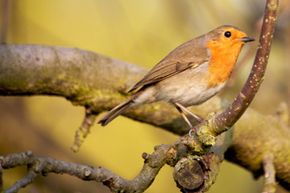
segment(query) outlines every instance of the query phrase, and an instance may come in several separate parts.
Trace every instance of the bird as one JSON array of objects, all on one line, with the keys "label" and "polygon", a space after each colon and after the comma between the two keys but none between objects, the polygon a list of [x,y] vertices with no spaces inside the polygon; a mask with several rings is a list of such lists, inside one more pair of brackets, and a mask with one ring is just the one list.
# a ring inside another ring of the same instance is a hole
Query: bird
[{"label": "bird", "polygon": [[158,63],[139,81],[127,91],[132,94],[129,99],[113,108],[97,122],[103,126],[106,125],[129,108],[140,105],[160,101],[164,101],[173,105],[179,112],[184,120],[191,129],[193,128],[192,124],[188,118],[188,114],[199,120],[201,118],[186,108],[194,105],[198,105],[206,101],[218,93],[223,89],[233,70],[241,50],[245,43],[250,42],[255,40],[237,27],[230,25],[222,25],[212,30],[205,34],[190,40],[180,45],[173,50]]}]

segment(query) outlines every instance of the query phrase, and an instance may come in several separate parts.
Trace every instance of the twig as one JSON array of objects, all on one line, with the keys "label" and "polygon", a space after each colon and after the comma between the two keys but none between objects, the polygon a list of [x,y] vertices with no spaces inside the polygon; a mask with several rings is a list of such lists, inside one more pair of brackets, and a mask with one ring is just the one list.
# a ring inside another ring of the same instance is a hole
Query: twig
[{"label": "twig", "polygon": [[[201,137],[201,140],[205,142],[206,145],[210,145],[213,143],[212,139],[208,137],[204,137],[204,132],[206,135],[211,134],[214,136],[218,135],[232,127],[236,122],[242,115],[246,110],[252,101],[258,90],[263,80],[269,56],[276,21],[277,17],[278,4],[279,0],[267,0],[266,4],[265,13],[263,21],[262,28],[259,41],[260,45],[259,45],[253,65],[251,72],[243,88],[234,101],[225,111],[218,115],[202,125],[201,125],[198,133]],[[206,132],[201,130],[204,129],[210,130]],[[204,127],[205,124],[208,125]]]},{"label": "twig", "polygon": [[24,177],[11,186],[10,188],[4,191],[4,193],[15,193],[19,191],[20,189],[25,187],[31,183],[32,183],[35,178],[37,177],[37,173],[35,173],[35,171],[30,169],[28,172],[28,174]]},{"label": "twig", "polygon": [[276,183],[275,176],[276,172],[274,166],[273,159],[273,155],[271,154],[266,154],[268,155],[264,156],[263,162],[264,176],[265,179],[263,193],[275,193],[276,191]]},{"label": "twig", "polygon": [[90,130],[95,121],[97,115],[92,112],[90,108],[87,107],[85,110],[85,115],[83,121],[81,125],[78,129],[75,134],[75,137],[74,142],[72,148],[71,146],[72,151],[77,152],[84,141],[84,140],[90,132]]},{"label": "twig", "polygon": [[[146,154],[144,166],[138,175],[132,180],[127,180],[119,176],[104,168],[100,167],[95,168],[90,166],[57,160],[47,157],[34,156],[29,152],[8,155],[0,157],[0,160],[4,169],[13,168],[18,166],[29,165],[31,169],[29,174],[24,178],[12,186],[6,191],[14,192],[20,188],[25,186],[32,182],[32,181],[37,174],[43,174],[51,173],[64,174],[68,174],[79,178],[83,180],[94,181],[101,182],[108,187],[114,192],[119,192],[123,191],[128,193],[133,192],[137,193],[142,192],[149,187],[150,183],[151,184],[161,168],[166,162],[167,159],[172,159],[173,154],[169,151],[171,147],[166,145],[162,145],[157,147],[154,153],[150,154]],[[37,165],[41,165],[41,167],[37,167]]]}]

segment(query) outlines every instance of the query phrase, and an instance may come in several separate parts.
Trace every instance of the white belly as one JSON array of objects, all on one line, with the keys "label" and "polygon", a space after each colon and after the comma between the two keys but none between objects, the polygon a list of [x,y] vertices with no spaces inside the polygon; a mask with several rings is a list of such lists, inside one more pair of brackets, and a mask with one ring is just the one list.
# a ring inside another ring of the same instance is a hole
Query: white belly
[{"label": "white belly", "polygon": [[183,72],[164,80],[157,84],[156,99],[159,100],[164,100],[170,102],[177,102],[185,106],[190,106],[199,104],[207,100],[215,95],[224,87],[225,83],[221,83],[214,87],[208,87],[208,82],[209,76],[207,68],[207,65],[203,65],[193,70],[187,70]]},{"label": "white belly", "polygon": [[209,76],[207,68],[207,64],[198,67],[194,69],[189,69],[185,71],[163,80],[154,85],[151,86],[140,92],[140,94],[134,100],[136,104],[149,103],[162,100],[163,101],[171,102],[175,102],[179,103],[184,106],[190,106],[199,104],[207,100],[212,97],[216,94],[224,87],[225,83],[218,84],[216,87],[208,87],[208,82]]},{"label": "white belly", "polygon": [[172,86],[161,89],[159,93],[157,95],[157,100],[162,100],[170,102],[176,102],[181,104],[184,106],[188,106],[197,105],[207,100],[217,94],[224,86],[224,84],[219,84],[218,86],[209,88],[196,84],[190,84],[186,86],[188,87],[182,87]]}]

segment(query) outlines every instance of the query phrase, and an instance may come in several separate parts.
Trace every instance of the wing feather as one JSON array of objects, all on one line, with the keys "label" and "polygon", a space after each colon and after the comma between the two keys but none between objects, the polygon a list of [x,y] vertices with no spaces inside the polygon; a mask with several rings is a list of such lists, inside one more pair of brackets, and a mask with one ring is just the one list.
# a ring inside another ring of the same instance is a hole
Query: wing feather
[{"label": "wing feather", "polygon": [[196,45],[201,45],[196,43],[200,39],[193,39],[181,45],[175,49],[171,52],[162,60],[154,67],[138,82],[134,86],[130,88],[128,92],[136,91],[147,85],[159,82],[167,78],[175,75],[187,69],[192,68],[196,68],[201,64],[207,61],[209,57],[206,48],[196,47]]}]

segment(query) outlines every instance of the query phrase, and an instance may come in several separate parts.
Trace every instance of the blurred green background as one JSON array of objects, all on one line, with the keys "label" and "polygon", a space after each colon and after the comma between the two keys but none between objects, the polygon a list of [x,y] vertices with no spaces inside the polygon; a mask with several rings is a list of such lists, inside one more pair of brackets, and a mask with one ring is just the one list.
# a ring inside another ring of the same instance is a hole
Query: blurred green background
[{"label": "blurred green background", "polygon": [[[255,0],[49,0],[1,0],[1,26],[2,40],[10,44],[33,44],[52,45],[66,47],[76,47],[93,51],[148,68],[152,67],[170,51],[181,43],[223,24],[232,24],[244,30],[251,36],[257,37],[265,1]],[[84,115],[84,108],[73,106],[70,102],[58,97],[34,96],[32,97],[0,97],[0,154],[31,150],[38,155],[52,156],[57,159],[105,167],[126,178],[132,179],[141,168],[143,161],[141,157],[142,152],[152,152],[154,146],[163,143],[171,143],[177,140],[177,136],[145,124],[138,123],[123,117],[118,118],[106,127],[95,126],[78,153],[74,153],[70,150],[73,140],[75,131],[80,124]],[[270,63],[264,83],[252,106],[263,113],[268,114],[273,113],[282,101],[289,102],[290,43],[289,0],[281,0],[281,6],[280,17],[270,59]],[[261,192],[262,180],[254,181],[250,173],[236,165],[224,162],[217,180],[209,192],[222,193],[252,193]],[[84,182],[73,177],[50,174],[46,177],[40,177],[31,185],[20,192],[110,192],[107,188],[94,182]],[[246,45],[240,58],[240,62],[227,87],[220,96],[232,100],[243,84],[249,73],[257,43]],[[152,185],[146,192],[151,193],[172,193],[179,192],[172,178],[172,168],[164,167]],[[5,170],[4,177],[5,188],[9,186],[26,173],[24,168],[19,169]]]}]

